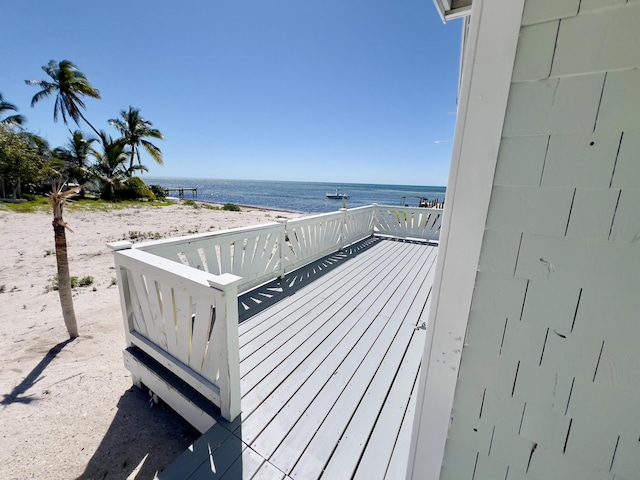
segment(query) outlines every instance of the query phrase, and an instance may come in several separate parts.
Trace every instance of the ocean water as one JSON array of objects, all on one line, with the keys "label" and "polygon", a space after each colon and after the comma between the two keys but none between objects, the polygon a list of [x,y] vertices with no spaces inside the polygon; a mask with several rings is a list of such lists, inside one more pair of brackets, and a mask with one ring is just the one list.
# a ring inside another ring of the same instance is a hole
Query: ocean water
[{"label": "ocean water", "polygon": [[[335,193],[336,189],[351,196],[347,201],[347,209],[374,203],[388,205],[401,205],[401,197],[406,197],[404,204],[418,207],[418,199],[411,196],[418,196],[442,202],[445,196],[446,187],[430,186],[408,186],[367,184],[279,181],[176,178],[146,177],[142,179],[148,184],[156,184],[166,188],[198,188],[197,197],[192,197],[190,192],[185,192],[185,199],[193,199],[218,203],[231,203],[247,206],[259,207],[303,213],[321,213],[335,211],[342,207],[342,200],[326,199],[326,193]],[[177,192],[170,195],[177,197]]]}]

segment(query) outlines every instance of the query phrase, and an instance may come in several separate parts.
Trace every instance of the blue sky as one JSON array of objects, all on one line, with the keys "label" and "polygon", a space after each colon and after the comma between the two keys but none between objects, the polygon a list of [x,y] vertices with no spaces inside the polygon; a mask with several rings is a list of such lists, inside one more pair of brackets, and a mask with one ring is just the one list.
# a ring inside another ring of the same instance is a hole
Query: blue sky
[{"label": "blue sky", "polygon": [[443,25],[431,0],[231,0],[133,1],[113,0],[107,3],[82,0],[39,1],[25,0],[3,3],[3,46],[0,50],[0,92],[28,118],[27,128],[47,138],[53,148],[67,142],[68,130],[61,121],[53,123],[53,97],[30,108],[31,97],[39,90],[24,83],[25,79],[48,79],[41,67],[51,59],[73,61],[101,93],[102,100],[87,99],[85,116],[98,128],[116,134],[106,121],[131,105],[163,132],[166,140],[156,142],[164,153],[165,165],[160,168],[147,155],[143,158],[151,176],[437,185],[446,185],[454,131],[461,26],[460,19]]}]

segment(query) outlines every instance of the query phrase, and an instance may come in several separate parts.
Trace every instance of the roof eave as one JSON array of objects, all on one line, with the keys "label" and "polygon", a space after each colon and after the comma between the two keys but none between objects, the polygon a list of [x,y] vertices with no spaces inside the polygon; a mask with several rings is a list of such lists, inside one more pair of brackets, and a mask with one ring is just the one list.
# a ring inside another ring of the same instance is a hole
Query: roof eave
[{"label": "roof eave", "polygon": [[470,15],[472,6],[470,0],[468,5],[458,6],[457,8],[451,0],[433,0],[434,3],[443,22],[444,22],[465,16]]}]

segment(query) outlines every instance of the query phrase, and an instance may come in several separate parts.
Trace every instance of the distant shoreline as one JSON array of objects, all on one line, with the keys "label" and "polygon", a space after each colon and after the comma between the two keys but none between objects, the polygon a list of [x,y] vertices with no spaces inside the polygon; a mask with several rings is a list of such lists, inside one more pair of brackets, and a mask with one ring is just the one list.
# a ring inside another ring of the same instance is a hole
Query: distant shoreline
[{"label": "distant shoreline", "polygon": [[222,206],[228,203],[232,203],[242,208],[251,209],[261,210],[271,212],[283,212],[302,215],[314,212],[305,212],[288,209],[279,208],[253,205],[239,204],[231,202],[221,202],[208,200],[204,199],[200,199],[196,197],[182,198],[166,196],[166,200],[171,201],[179,202],[183,202],[191,200],[197,203],[204,203],[212,205],[218,205]]}]

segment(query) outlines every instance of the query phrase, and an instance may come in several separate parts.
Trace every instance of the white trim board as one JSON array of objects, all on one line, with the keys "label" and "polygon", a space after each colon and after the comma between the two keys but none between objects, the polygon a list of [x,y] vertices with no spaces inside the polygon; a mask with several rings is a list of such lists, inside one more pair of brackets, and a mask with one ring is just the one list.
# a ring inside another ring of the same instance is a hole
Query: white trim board
[{"label": "white trim board", "polygon": [[458,373],[471,303],[501,137],[524,4],[524,0],[474,0],[469,35],[465,54],[458,113],[445,211],[434,284],[434,297],[429,317],[426,343],[423,360],[407,475],[408,479],[437,479],[440,474]]}]

